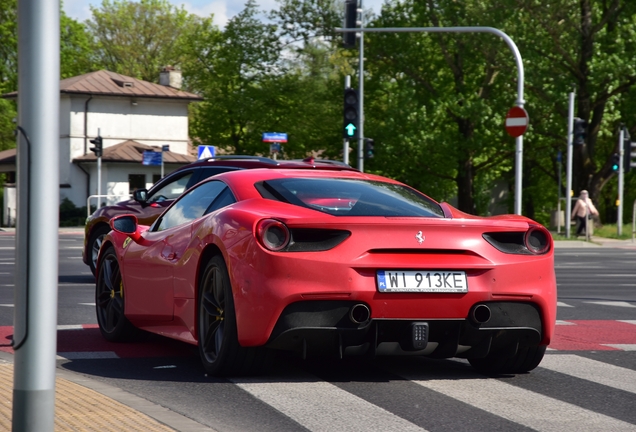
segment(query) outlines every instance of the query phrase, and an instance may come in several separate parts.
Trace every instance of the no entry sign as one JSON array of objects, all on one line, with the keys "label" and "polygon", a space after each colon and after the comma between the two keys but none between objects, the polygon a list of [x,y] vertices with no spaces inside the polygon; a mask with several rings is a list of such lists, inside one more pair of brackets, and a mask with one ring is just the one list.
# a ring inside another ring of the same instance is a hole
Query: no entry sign
[{"label": "no entry sign", "polygon": [[527,113],[524,108],[516,106],[510,109],[507,114],[506,117],[505,127],[508,134],[512,137],[518,137],[524,134],[527,129],[529,122],[529,118]]}]

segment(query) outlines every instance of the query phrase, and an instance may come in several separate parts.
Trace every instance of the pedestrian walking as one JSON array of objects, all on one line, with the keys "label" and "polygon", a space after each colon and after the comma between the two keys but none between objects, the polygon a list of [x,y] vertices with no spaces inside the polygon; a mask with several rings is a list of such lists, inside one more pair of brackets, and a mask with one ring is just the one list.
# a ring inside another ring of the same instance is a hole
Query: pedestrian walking
[{"label": "pedestrian walking", "polygon": [[598,211],[595,207],[588,195],[588,190],[582,190],[577,200],[572,212],[572,220],[576,219],[577,223],[577,227],[576,234],[577,236],[581,235],[586,228],[587,221],[593,219],[593,216],[598,215]]}]

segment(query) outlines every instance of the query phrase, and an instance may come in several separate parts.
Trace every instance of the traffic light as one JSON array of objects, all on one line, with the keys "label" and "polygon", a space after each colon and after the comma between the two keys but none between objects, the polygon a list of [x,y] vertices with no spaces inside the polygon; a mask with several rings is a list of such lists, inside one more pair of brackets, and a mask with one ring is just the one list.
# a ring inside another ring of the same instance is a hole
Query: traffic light
[{"label": "traffic light", "polygon": [[365,159],[369,159],[374,158],[374,140],[370,138],[365,138],[364,143],[364,157]]},{"label": "traffic light", "polygon": [[343,128],[343,138],[350,139],[358,139],[359,114],[359,99],[357,90],[352,88],[346,88],[344,93]]},{"label": "traffic light", "polygon": [[620,165],[620,155],[617,153],[613,153],[612,156],[611,162],[612,164],[612,171],[614,172],[618,172]]},{"label": "traffic light", "polygon": [[91,143],[94,144],[94,147],[91,147],[90,150],[95,153],[96,157],[101,157],[103,153],[103,141],[101,136],[98,136],[94,139],[90,140]]},{"label": "traffic light", "polygon": [[587,130],[588,124],[585,120],[578,118],[574,118],[573,125],[573,139],[572,141],[574,145],[581,145],[585,144]]},{"label": "traffic light", "polygon": [[[344,28],[348,29],[357,27],[356,23],[357,19],[357,0],[346,0],[345,5],[345,17]],[[344,32],[343,35],[343,48],[356,48],[356,32]]]}]

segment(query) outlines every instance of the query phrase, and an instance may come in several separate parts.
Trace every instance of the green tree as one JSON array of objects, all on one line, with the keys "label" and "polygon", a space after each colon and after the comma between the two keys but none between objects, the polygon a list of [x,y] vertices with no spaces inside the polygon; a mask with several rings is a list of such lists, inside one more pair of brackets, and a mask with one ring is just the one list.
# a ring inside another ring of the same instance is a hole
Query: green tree
[{"label": "green tree", "polygon": [[276,126],[276,113],[285,95],[277,92],[285,71],[279,60],[281,49],[275,25],[262,23],[257,17],[259,11],[254,0],[249,0],[242,11],[229,20],[223,32],[211,24],[211,19],[203,20],[190,34],[184,52],[187,59],[184,64],[184,76],[192,90],[204,96],[206,100],[194,107],[190,134],[198,141],[215,145],[238,154],[267,154],[266,146],[261,142],[261,134]]},{"label": "green tree", "polygon": [[92,71],[96,69],[93,56],[94,48],[91,38],[85,25],[69,17],[62,11],[60,18],[60,38],[61,42],[60,55],[60,77],[63,79],[84,74]]},{"label": "green tree", "polygon": [[[377,157],[368,164],[368,168],[404,181],[440,199],[447,199],[456,194],[459,209],[471,213],[485,213],[489,191],[498,178],[509,178],[514,164],[514,140],[506,135],[503,126],[504,114],[516,99],[516,71],[509,50],[499,38],[486,34],[466,34],[380,33],[366,36],[365,53],[369,82],[365,90],[366,111],[365,134],[376,138]],[[432,1],[420,2],[408,0],[403,2],[385,5],[381,15],[370,25],[380,27],[442,27],[480,25],[494,25],[502,16],[498,9],[482,1]]]},{"label": "green tree", "polygon": [[151,82],[157,82],[160,70],[167,65],[180,66],[184,59],[181,47],[184,42],[184,35],[188,33],[188,28],[200,20],[196,16],[187,13],[183,8],[176,8],[166,0],[142,0],[138,2],[127,0],[103,0],[100,8],[92,7],[92,20],[87,21],[87,26],[96,44],[96,64],[105,69]]}]

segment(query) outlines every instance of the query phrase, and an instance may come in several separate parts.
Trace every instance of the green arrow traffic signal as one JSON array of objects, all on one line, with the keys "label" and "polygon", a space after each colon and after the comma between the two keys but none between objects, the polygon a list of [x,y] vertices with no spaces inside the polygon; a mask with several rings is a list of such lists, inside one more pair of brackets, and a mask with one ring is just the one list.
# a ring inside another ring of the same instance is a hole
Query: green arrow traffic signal
[{"label": "green arrow traffic signal", "polygon": [[346,131],[346,132],[349,137],[353,137],[355,134],[356,127],[351,123],[350,123],[345,127]]}]

